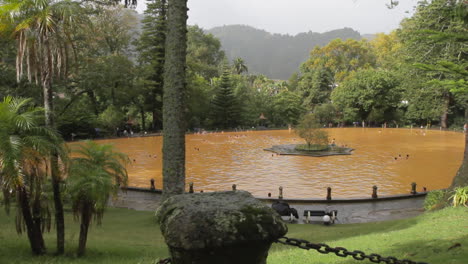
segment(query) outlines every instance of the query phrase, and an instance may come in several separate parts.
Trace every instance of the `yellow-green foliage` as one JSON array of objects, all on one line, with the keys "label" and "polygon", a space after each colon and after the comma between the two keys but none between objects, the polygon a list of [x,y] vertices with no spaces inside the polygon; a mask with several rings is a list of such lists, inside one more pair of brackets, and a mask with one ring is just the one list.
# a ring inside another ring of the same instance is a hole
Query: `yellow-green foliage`
[{"label": "yellow-green foliage", "polygon": [[453,201],[452,202],[453,207],[462,206],[468,207],[468,186],[464,186],[466,187],[458,187],[454,190],[454,194],[449,198]]},{"label": "yellow-green foliage", "polygon": [[295,130],[296,134],[305,140],[308,146],[315,145],[328,145],[328,132],[321,129],[321,126],[318,120],[314,114],[307,114],[302,117],[300,121]]}]

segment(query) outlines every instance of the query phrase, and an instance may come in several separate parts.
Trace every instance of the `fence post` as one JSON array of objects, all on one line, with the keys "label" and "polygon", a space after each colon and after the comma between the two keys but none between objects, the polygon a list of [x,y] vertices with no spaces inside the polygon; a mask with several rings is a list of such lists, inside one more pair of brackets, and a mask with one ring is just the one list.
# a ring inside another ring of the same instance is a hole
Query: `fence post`
[{"label": "fence post", "polygon": [[250,193],[243,191],[230,192],[223,192],[184,194],[173,196],[162,203],[156,214],[163,235],[168,246],[173,264],[239,264],[265,264],[271,244],[287,232],[287,226],[272,209],[256,199]]},{"label": "fence post", "polygon": [[155,181],[156,180],[152,179],[150,181],[150,190],[155,190]]},{"label": "fence post", "polygon": [[413,194],[413,195],[417,193],[416,188],[417,184],[414,182],[412,183],[411,184],[412,187],[411,194]]},{"label": "fence post", "polygon": [[377,191],[378,187],[374,185],[373,188],[372,198],[378,198]]}]

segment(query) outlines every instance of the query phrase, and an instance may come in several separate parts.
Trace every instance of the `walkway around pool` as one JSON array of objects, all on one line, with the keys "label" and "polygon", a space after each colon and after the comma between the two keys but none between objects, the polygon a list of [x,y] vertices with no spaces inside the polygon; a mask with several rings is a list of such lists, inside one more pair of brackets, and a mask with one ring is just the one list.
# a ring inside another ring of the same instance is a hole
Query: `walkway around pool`
[{"label": "walkway around pool", "polygon": [[[423,203],[427,192],[421,192],[419,193],[403,195],[384,196],[377,198],[334,199],[330,200],[317,198],[318,199],[293,199],[283,198],[282,200],[290,204],[290,206],[298,211],[299,215],[299,219],[296,223],[301,224],[305,223],[305,218],[303,215],[305,210],[318,210],[323,211],[338,210],[337,224],[357,223],[361,223],[391,220],[413,217],[423,213]],[[146,188],[127,187],[125,191],[120,191],[118,197],[110,202],[110,205],[114,207],[132,209],[142,211],[155,211],[159,205],[161,198],[162,191],[157,189],[153,190]],[[268,197],[256,197],[269,206],[279,199]],[[321,217],[313,217],[311,223],[321,223]]]}]

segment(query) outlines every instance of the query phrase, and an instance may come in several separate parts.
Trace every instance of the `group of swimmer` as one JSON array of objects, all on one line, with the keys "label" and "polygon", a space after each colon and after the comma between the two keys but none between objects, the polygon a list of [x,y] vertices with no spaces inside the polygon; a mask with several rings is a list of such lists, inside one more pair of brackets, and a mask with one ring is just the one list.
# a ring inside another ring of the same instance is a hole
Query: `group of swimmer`
[{"label": "group of swimmer", "polygon": [[[400,153],[398,156],[394,157],[395,162],[396,161],[400,159],[403,159],[403,157]],[[406,155],[405,159],[408,160],[410,156],[411,155],[407,154]]]},{"label": "group of swimmer", "polygon": [[[148,157],[151,158],[155,158],[156,159],[158,157],[155,153],[154,155],[148,154]],[[133,162],[136,163],[136,159],[133,159]]]},{"label": "group of swimmer", "polygon": [[[339,145],[337,144],[335,138],[333,138],[329,145],[332,147],[335,147]],[[341,146],[342,148],[346,148],[347,146],[346,144],[342,144]]]},{"label": "group of swimmer", "polygon": [[245,135],[234,135],[232,136],[230,135],[227,137],[232,138],[244,138],[248,136]]}]

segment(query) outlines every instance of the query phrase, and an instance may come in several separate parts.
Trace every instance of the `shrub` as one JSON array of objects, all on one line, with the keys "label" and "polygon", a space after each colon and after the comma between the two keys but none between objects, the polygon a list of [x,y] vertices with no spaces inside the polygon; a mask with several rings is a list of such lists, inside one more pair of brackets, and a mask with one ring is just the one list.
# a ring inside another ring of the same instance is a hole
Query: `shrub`
[{"label": "shrub", "polygon": [[98,120],[101,125],[105,127],[108,131],[112,133],[114,132],[116,127],[117,127],[124,122],[125,116],[119,109],[112,105],[105,110],[105,111],[100,114]]},{"label": "shrub", "polygon": [[302,144],[304,145],[297,145],[295,148],[296,150],[301,151],[322,151],[330,149],[328,145],[308,145]]},{"label": "shrub", "polygon": [[427,195],[424,202],[424,209],[428,211],[433,210],[437,208],[442,207],[442,203],[444,202],[445,191],[441,190],[433,190],[435,191],[430,191]]},{"label": "shrub", "polygon": [[466,187],[458,187],[454,190],[453,195],[448,199],[453,201],[452,202],[453,207],[462,206],[468,207],[468,186],[464,186]]},{"label": "shrub", "polygon": [[326,131],[322,130],[320,124],[314,114],[306,114],[301,120],[295,130],[296,134],[305,140],[310,150],[312,145],[320,145],[327,146],[329,141],[328,137],[328,133]]}]

